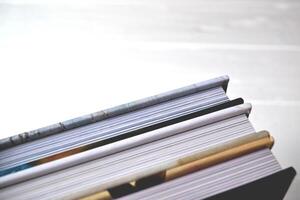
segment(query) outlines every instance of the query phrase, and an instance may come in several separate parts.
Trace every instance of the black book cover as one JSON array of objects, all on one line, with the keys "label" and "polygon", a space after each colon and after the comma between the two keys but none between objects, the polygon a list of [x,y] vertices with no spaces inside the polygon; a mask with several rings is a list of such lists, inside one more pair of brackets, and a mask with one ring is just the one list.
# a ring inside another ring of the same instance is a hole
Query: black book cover
[{"label": "black book cover", "polygon": [[255,181],[233,189],[227,191],[208,198],[205,200],[236,200],[234,199],[241,200],[239,199],[248,200],[282,200],[287,192],[296,174],[296,170],[292,167],[283,170]]}]

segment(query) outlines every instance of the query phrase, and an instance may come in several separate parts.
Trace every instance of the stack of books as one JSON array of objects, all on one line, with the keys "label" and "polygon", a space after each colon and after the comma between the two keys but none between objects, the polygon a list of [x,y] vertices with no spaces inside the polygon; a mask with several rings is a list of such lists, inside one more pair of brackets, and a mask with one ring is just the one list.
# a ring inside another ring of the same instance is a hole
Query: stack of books
[{"label": "stack of books", "polygon": [[94,113],[0,140],[0,199],[24,200],[43,199],[71,199],[98,200],[121,199],[125,200],[158,199],[283,199],[296,173],[292,167],[283,170],[271,151],[274,140],[268,131],[256,131],[248,119],[251,109],[251,105],[243,102],[242,98],[231,100],[227,97],[226,91],[229,80],[227,75],[209,80]]}]

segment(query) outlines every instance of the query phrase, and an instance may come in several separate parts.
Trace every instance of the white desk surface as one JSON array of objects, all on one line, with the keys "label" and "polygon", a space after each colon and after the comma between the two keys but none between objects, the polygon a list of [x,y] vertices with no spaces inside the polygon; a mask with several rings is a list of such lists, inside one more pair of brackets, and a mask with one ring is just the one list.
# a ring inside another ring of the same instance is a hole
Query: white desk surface
[{"label": "white desk surface", "polygon": [[[228,74],[231,79],[228,91],[230,98],[242,97],[254,105],[250,118],[257,130],[266,129],[272,133],[276,140],[273,151],[283,167],[294,166],[300,173],[300,116],[300,1],[293,0],[129,0],[0,0],[0,138],[37,128],[133,100],[221,75]],[[285,200],[295,200],[300,198],[300,180],[298,176]]]}]

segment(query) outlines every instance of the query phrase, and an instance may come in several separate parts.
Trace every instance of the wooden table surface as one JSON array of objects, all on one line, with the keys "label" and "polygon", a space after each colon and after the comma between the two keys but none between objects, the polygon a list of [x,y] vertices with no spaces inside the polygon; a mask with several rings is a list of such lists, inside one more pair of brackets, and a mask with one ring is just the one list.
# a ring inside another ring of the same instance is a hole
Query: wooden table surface
[{"label": "wooden table surface", "polygon": [[[276,139],[273,151],[283,167],[294,166],[300,173],[300,119],[300,2],[295,0],[120,0],[0,0],[0,121],[0,138],[5,137],[85,114],[164,91],[225,74],[231,77],[228,92],[230,98],[242,97],[254,106],[250,118],[257,130],[268,129]],[[295,200],[300,198],[300,193],[296,189],[300,187],[300,180],[298,176],[285,200]]]}]

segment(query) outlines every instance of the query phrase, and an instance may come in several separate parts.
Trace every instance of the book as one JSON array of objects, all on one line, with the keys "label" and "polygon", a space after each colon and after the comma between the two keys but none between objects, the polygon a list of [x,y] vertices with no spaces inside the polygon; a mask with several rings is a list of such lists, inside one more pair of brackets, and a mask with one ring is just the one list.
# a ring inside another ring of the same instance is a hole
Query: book
[{"label": "book", "polygon": [[248,117],[252,108],[251,104],[247,103],[241,98],[230,100],[226,94],[229,77],[223,76],[119,106],[33,131],[8,138],[0,141],[1,148],[0,155],[0,199],[26,200],[39,199],[80,199],[84,200],[135,199],[263,199],[271,197],[278,200],[283,198],[296,174],[293,168],[282,169],[279,163],[271,151],[275,139],[266,131],[256,131]]},{"label": "book", "polygon": [[57,125],[52,125],[47,127],[1,140],[0,141],[1,156],[0,165],[0,176],[30,168],[41,164],[55,160],[104,145],[133,135],[141,134],[146,131],[163,125],[169,121],[181,117],[197,112],[202,111],[223,103],[230,102],[225,93],[228,81],[228,76],[222,76],[211,80],[198,83],[188,86],[119,106],[64,122],[58,123],[63,129],[57,129]]}]

